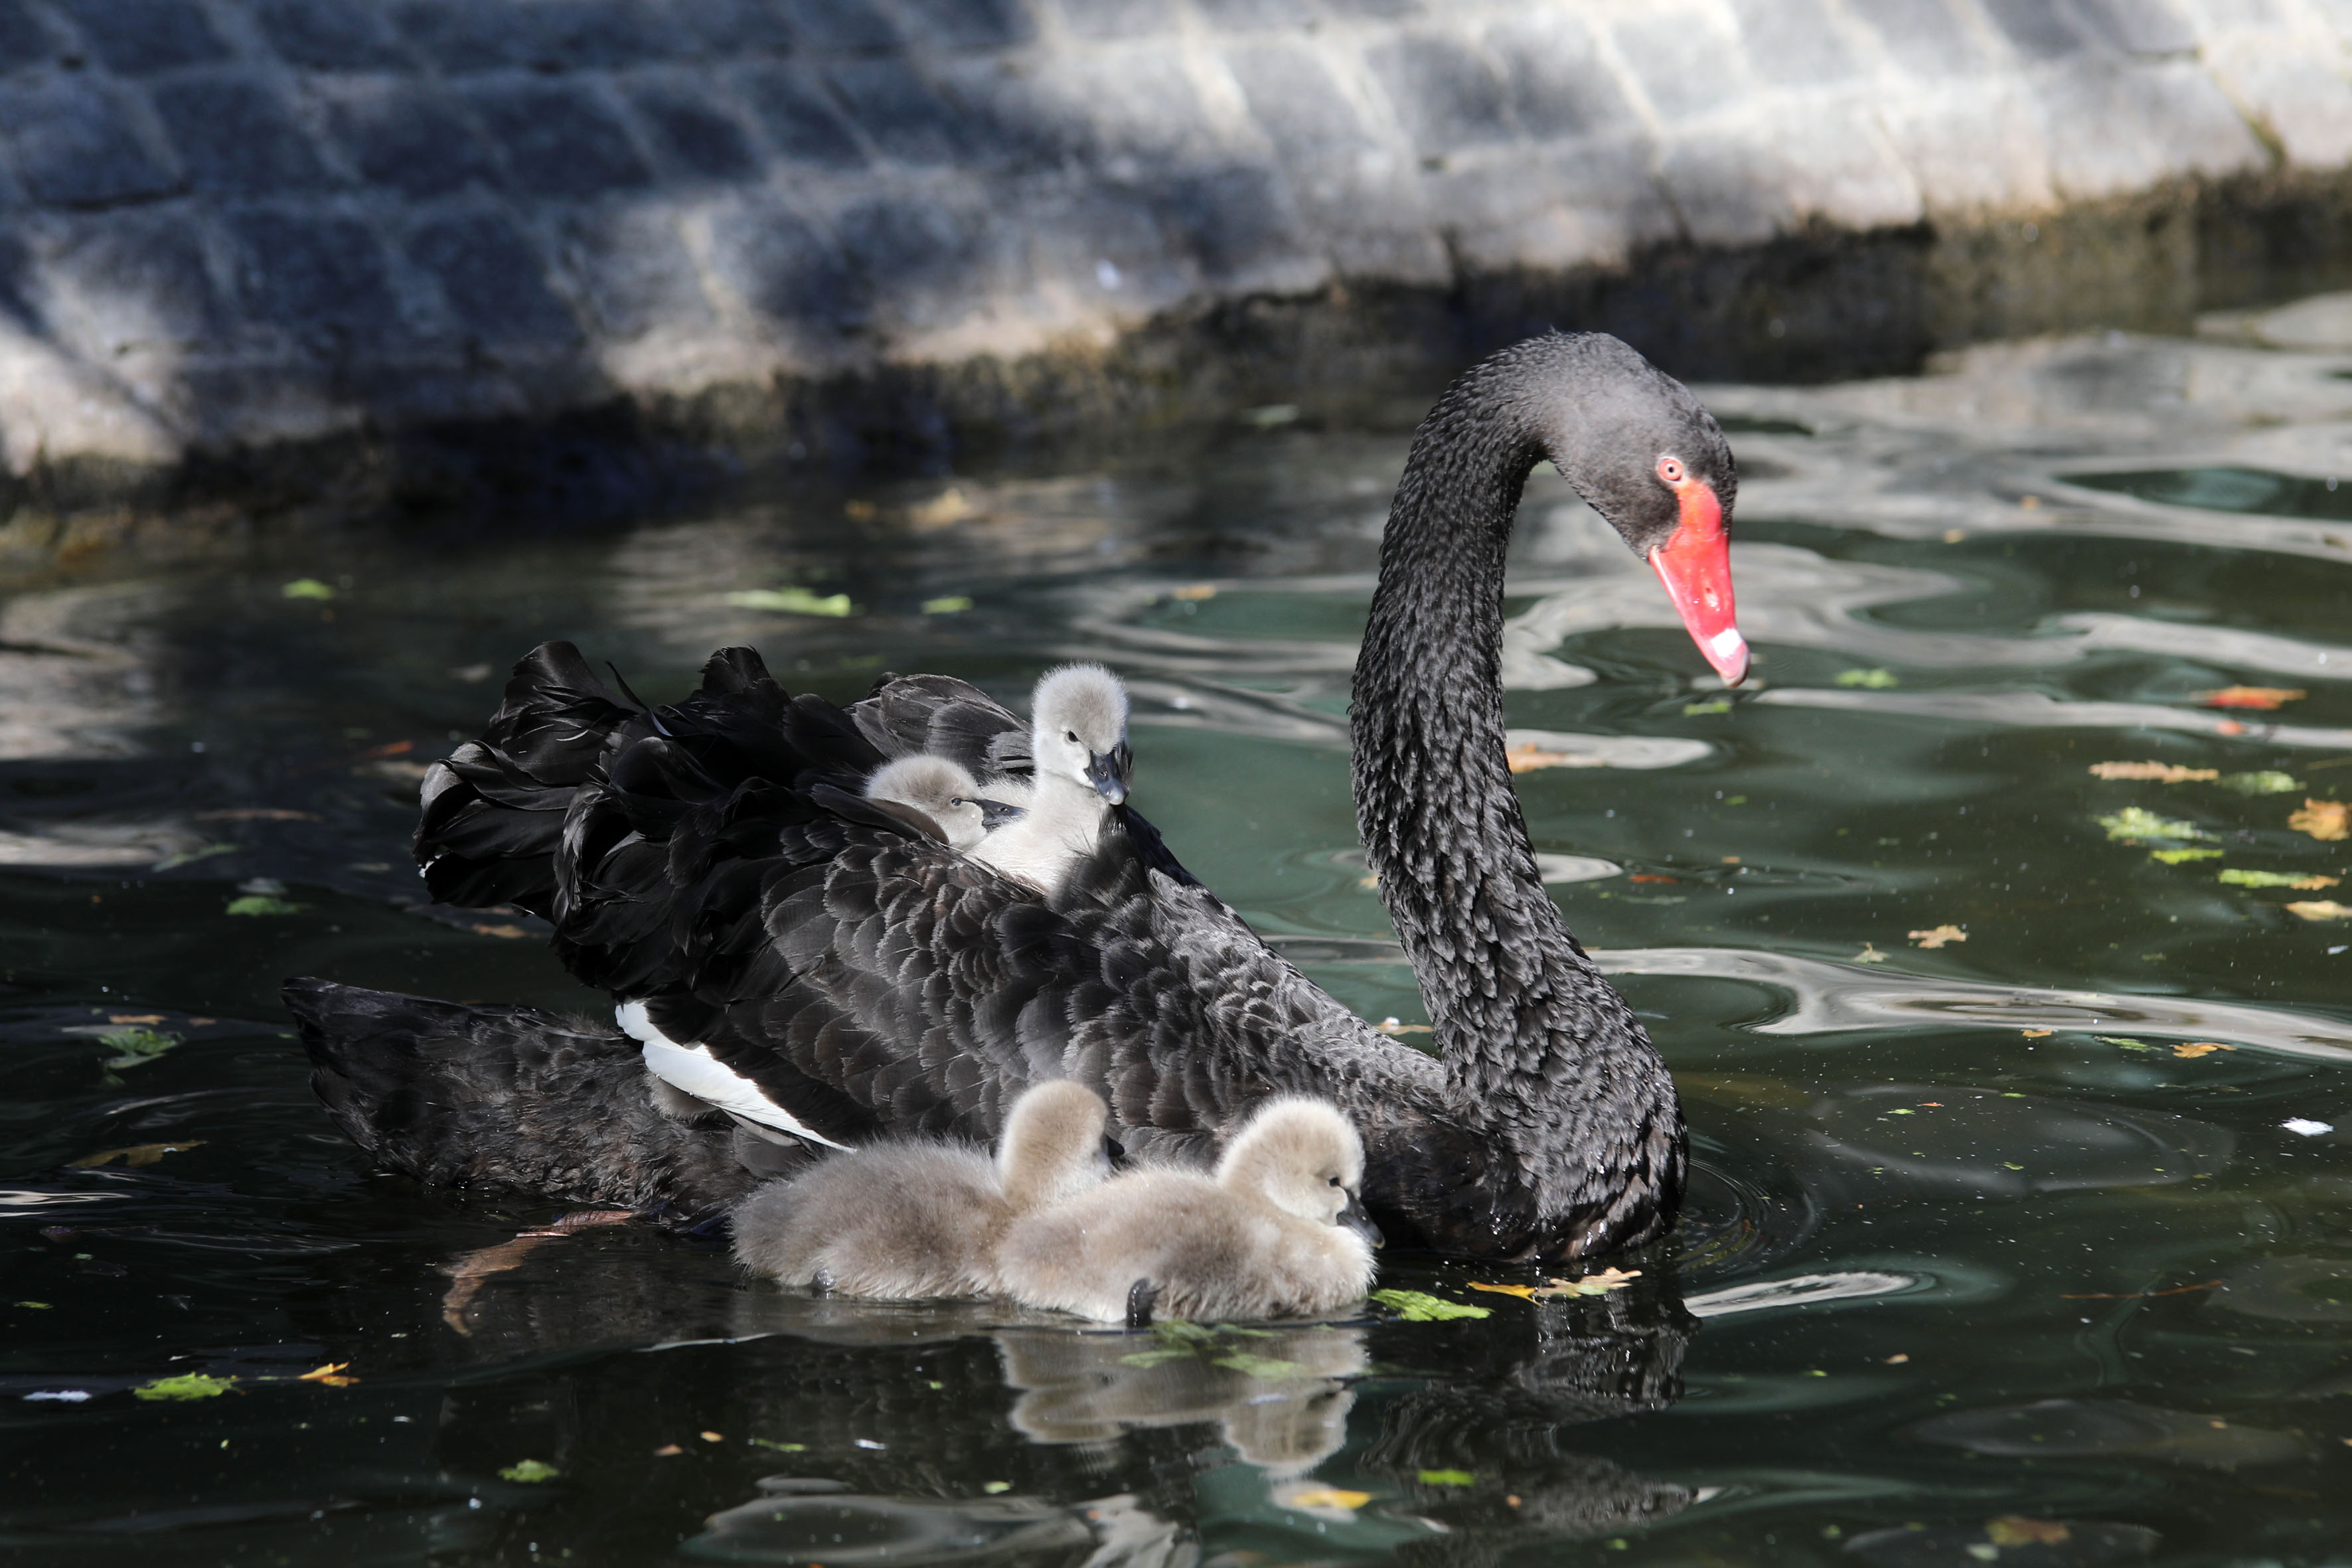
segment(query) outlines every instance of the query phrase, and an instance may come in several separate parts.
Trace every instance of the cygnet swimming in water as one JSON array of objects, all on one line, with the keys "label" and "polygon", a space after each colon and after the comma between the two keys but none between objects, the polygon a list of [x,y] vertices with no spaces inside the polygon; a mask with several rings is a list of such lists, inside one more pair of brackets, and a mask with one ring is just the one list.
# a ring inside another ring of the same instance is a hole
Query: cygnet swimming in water
[{"label": "cygnet swimming in water", "polygon": [[1011,1107],[996,1159],[971,1146],[935,1142],[888,1142],[831,1157],[803,1175],[765,1184],[742,1201],[732,1215],[735,1255],[743,1268],[787,1285],[813,1285],[850,1296],[901,1300],[992,1294],[997,1288],[992,1258],[1008,1226],[1021,1215],[1075,1195],[1105,1180],[1116,1145],[1107,1141],[1107,1108],[1091,1089],[1055,1080],[1026,1089]]},{"label": "cygnet swimming in water", "polygon": [[950,847],[969,854],[988,836],[1025,815],[1022,806],[983,795],[980,785],[963,767],[950,759],[926,754],[900,758],[877,770],[867,780],[864,793],[868,799],[912,807],[932,820]]},{"label": "cygnet swimming in water", "polygon": [[996,1257],[1000,1289],[1026,1305],[1066,1310],[1104,1321],[1146,1322],[1153,1312],[1205,1321],[1318,1315],[1337,1310],[1361,1298],[1374,1276],[1372,1251],[1381,1237],[1360,1204],[1363,1149],[1355,1127],[1326,1100],[1285,1097],[1268,1101],[1229,1144],[1213,1174],[1162,1169],[1130,1172],[1012,1223]]},{"label": "cygnet swimming in water", "polygon": [[1112,807],[1125,801],[1132,757],[1127,740],[1129,698],[1118,679],[1100,665],[1081,664],[1051,670],[1040,679],[1033,693],[1032,779],[991,781],[989,794],[1024,809],[1026,815],[991,833],[972,854],[984,863],[1051,894],[1073,862],[1094,849]]}]

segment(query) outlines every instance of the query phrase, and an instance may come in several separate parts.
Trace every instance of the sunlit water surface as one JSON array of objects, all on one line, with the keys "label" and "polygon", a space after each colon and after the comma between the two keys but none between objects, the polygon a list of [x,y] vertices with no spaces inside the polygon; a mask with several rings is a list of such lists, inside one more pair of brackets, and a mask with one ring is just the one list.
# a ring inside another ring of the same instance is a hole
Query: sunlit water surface
[{"label": "sunlit water surface", "polygon": [[[856,1306],[740,1281],[719,1247],[640,1224],[517,1239],[560,1211],[520,1197],[436,1194],[370,1170],[315,1106],[274,990],[283,975],[586,1008],[526,918],[424,908],[404,853],[421,765],[480,723],[517,654],[561,636],[669,698],[718,646],[754,643],[785,680],[847,700],[886,668],[952,671],[1014,700],[1049,661],[1100,658],[1137,692],[1138,798],[1192,868],[1339,995],[1415,1041],[1423,1014],[1355,847],[1345,747],[1347,679],[1409,418],[1349,425],[1263,410],[1195,458],[794,496],[608,531],[281,536],[234,560],[16,590],[0,615],[0,1538],[26,1563],[142,1562],[1049,1563],[1254,1568],[1304,1562],[1976,1564],[2352,1563],[2352,358],[2116,338],[1980,351],[1939,377],[1820,389],[1710,388],[1743,462],[1735,568],[1759,680],[1727,695],[1702,668],[1648,574],[1552,476],[1532,485],[1515,551],[1506,668],[1527,814],[1561,908],[1644,1016],[1683,1086],[1697,1165],[1685,1221],[1623,1290],[1561,1303],[1471,1289],[1537,1277],[1391,1259],[1384,1280],[1487,1309],[1485,1319],[1405,1322],[1393,1313],[1197,1342],[1094,1332],[990,1304]],[[2099,777],[2100,763],[2168,763],[2186,777]],[[2211,706],[2229,687],[2273,689],[2274,709]]]}]

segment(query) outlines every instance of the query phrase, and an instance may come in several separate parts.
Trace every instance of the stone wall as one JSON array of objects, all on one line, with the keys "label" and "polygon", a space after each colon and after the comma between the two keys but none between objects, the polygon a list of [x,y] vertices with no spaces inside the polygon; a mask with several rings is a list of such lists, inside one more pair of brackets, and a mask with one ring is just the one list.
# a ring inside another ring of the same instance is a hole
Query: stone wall
[{"label": "stone wall", "polygon": [[[1429,374],[1496,335],[1578,316],[1615,322],[1687,371],[1724,370],[1660,323],[1716,321],[1763,354],[1843,353],[1878,323],[1895,359],[1951,338],[2034,325],[2033,289],[2128,317],[2130,287],[2194,306],[2200,258],[2288,210],[2322,261],[2343,230],[2339,174],[2352,160],[2352,0],[0,0],[0,440],[20,506],[43,485],[98,493],[208,465],[250,475],[270,452],[374,453],[418,430],[530,440],[571,420],[584,446],[836,456],[895,427],[939,453],[959,424],[1075,426],[1256,385],[1216,366],[1255,353],[1272,381],[1339,383],[1374,364]],[[2209,216],[2151,239],[2185,200]]]}]

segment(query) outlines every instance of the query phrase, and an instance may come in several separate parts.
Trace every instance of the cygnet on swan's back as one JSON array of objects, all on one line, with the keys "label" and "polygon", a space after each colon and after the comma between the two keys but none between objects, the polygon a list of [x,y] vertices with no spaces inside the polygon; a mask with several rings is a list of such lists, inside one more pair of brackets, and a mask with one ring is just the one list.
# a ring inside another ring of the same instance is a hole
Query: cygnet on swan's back
[{"label": "cygnet on swan's back", "polygon": [[991,782],[990,794],[1025,809],[1025,816],[990,835],[973,853],[975,858],[1051,894],[1072,862],[1095,849],[1111,806],[1125,801],[1132,758],[1127,741],[1129,698],[1123,684],[1103,666],[1086,664],[1056,668],[1041,677],[1033,694],[1032,749],[1034,774],[1025,784],[1011,780]]},{"label": "cygnet on swan's back", "polygon": [[946,758],[925,754],[901,758],[877,770],[867,780],[864,794],[869,799],[914,807],[938,826],[944,839],[955,849],[970,852],[993,829],[1024,816],[1021,806],[982,795],[981,786],[962,766]]},{"label": "cygnet on swan's back", "polygon": [[995,1260],[1002,1290],[1027,1305],[1067,1310],[1108,1322],[1129,1320],[1150,1310],[1202,1321],[1303,1316],[1333,1312],[1361,1298],[1373,1278],[1372,1248],[1380,1238],[1359,1199],[1363,1161],[1360,1138],[1347,1119],[1325,1100],[1281,1097],[1268,1102],[1230,1143],[1213,1175],[1163,1169],[1132,1172],[1011,1223]]},{"label": "cygnet on swan's back", "polygon": [[1077,1194],[1108,1176],[1107,1110],[1100,1098],[1078,1084],[1057,1080],[1032,1087],[1011,1108],[997,1159],[971,1146],[934,1142],[889,1142],[829,1158],[803,1175],[764,1184],[733,1212],[735,1257],[745,1268],[788,1285],[815,1285],[855,1297],[906,1299],[989,1294],[996,1289],[992,1256],[1007,1226],[1021,1213]]}]

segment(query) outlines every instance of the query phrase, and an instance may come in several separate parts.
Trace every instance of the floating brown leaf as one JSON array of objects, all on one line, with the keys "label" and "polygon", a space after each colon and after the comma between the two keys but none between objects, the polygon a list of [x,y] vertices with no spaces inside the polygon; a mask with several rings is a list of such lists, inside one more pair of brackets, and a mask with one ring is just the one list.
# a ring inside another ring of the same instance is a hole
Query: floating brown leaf
[{"label": "floating brown leaf", "polygon": [[2221,775],[2218,769],[2200,769],[2155,762],[2116,762],[2093,763],[2088,770],[2095,776],[2107,780],[2140,780],[2169,784],[2216,780]]},{"label": "floating brown leaf", "polygon": [[1916,945],[1925,949],[1937,949],[1953,942],[1965,942],[1968,939],[1966,932],[1958,926],[1948,923],[1928,930],[1912,931],[1907,933],[1908,939]]},{"label": "floating brown leaf", "polygon": [[143,1167],[155,1165],[166,1154],[203,1146],[204,1140],[192,1142],[154,1143],[105,1150],[68,1162],[68,1166],[74,1168],[98,1168],[110,1164],[120,1157],[127,1167]]},{"label": "floating brown leaf", "polygon": [[1507,765],[1514,775],[1548,768],[1570,765],[1572,754],[1541,749],[1530,742],[1507,751],[1506,756]]},{"label": "floating brown leaf", "polygon": [[2276,710],[2287,702],[2302,699],[2308,694],[2301,689],[2271,688],[2234,685],[2224,689],[2196,693],[2192,700],[2203,706],[2220,708],[2266,710]]},{"label": "floating brown leaf", "polygon": [[164,1022],[165,1014],[150,1014],[109,1015],[109,1023],[120,1026],[132,1025],[139,1026],[151,1026]]},{"label": "floating brown leaf", "polygon": [[1600,1296],[1626,1288],[1631,1281],[1641,1277],[1643,1270],[1620,1270],[1612,1265],[1595,1273],[1572,1279],[1553,1279],[1549,1288],[1533,1291],[1530,1300],[1542,1300]]},{"label": "floating brown leaf", "polygon": [[517,939],[528,937],[531,932],[522,927],[509,923],[474,923],[469,926],[470,930],[478,934],[508,939]]},{"label": "floating brown leaf", "polygon": [[2352,907],[2331,900],[2290,902],[2283,906],[2289,911],[2306,921],[2337,920],[2352,917]]},{"label": "floating brown leaf", "polygon": [[2230,1045],[2208,1042],[2176,1044],[2173,1051],[2177,1058],[2195,1059],[2219,1051],[2233,1051],[2236,1047]]},{"label": "floating brown leaf", "polygon": [[1524,1300],[1532,1300],[1537,1293],[1537,1287],[1521,1284],[1492,1284],[1475,1281],[1471,1281],[1468,1288],[1475,1290],[1515,1296]]},{"label": "floating brown leaf", "polygon": [[2018,1516],[2002,1516],[1988,1521],[1986,1528],[1988,1538],[1998,1547],[2016,1547],[2035,1544],[2056,1544],[2069,1541],[2072,1532],[2064,1522]]},{"label": "floating brown leaf", "polygon": [[2352,837],[2352,803],[2306,797],[2304,807],[2291,814],[2288,824],[2291,828],[2322,841],[2341,841]]},{"label": "floating brown leaf", "polygon": [[2047,1029],[2024,1028],[2020,1031],[2024,1038],[2037,1038],[2049,1037],[2053,1032]]},{"label": "floating brown leaf", "polygon": [[297,1380],[315,1382],[330,1387],[345,1387],[354,1385],[359,1380],[343,1374],[350,1363],[326,1363],[308,1373],[300,1374]]}]

